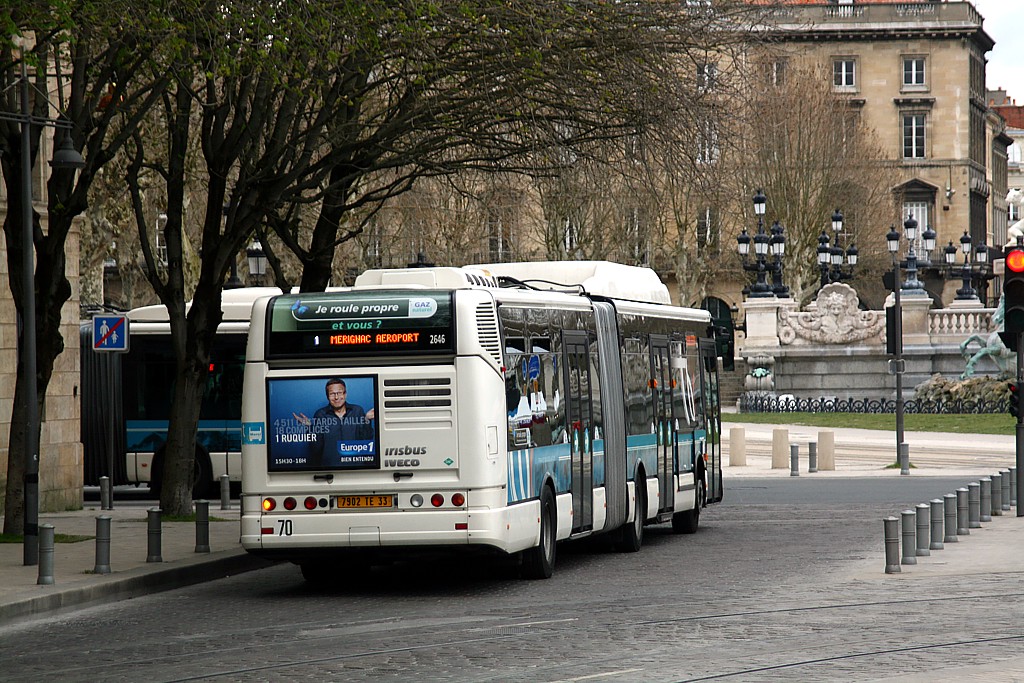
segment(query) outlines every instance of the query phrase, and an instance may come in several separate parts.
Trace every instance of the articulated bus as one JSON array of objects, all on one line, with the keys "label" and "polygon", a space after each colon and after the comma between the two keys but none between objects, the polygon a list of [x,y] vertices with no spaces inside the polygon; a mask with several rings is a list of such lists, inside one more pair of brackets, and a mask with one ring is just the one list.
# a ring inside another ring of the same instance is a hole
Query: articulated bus
[{"label": "articulated bus", "polygon": [[[166,442],[175,369],[168,316],[165,305],[139,307],[128,312],[130,339],[127,353],[93,352],[90,325],[82,326],[81,343],[83,407],[81,427],[87,484],[96,484],[104,473],[115,484],[149,484],[153,493],[159,495],[163,449]],[[256,287],[223,291],[221,321],[212,351],[196,437],[194,463],[196,475],[195,495],[204,496],[215,492],[220,476],[226,473],[236,488],[241,478],[241,393],[247,335],[253,301],[280,292],[278,288]]]},{"label": "articulated bus", "polygon": [[695,532],[703,506],[723,499],[717,361],[708,312],[669,305],[668,291],[652,270],[599,262],[554,262],[366,271],[352,287],[326,293],[281,295],[254,304],[246,359],[242,412],[242,546],[253,554],[296,562],[309,582],[336,580],[340,574],[423,550],[485,550],[516,558],[526,578],[547,578],[553,573],[557,542],[606,533],[623,552],[640,550],[645,524],[670,522],[677,533]]}]

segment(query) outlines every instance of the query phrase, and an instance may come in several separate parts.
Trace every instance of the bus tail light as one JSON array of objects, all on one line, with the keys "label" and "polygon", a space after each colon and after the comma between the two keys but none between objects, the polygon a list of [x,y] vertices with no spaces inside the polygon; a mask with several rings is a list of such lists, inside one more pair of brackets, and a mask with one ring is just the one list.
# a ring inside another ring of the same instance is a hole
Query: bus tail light
[{"label": "bus tail light", "polygon": [[422,496],[419,494],[413,494],[410,499],[410,502],[413,507],[418,508],[422,506],[424,501]]},{"label": "bus tail light", "polygon": [[262,504],[263,510],[267,512],[273,511],[276,507],[276,500],[273,498],[264,498]]},{"label": "bus tail light", "polygon": [[290,511],[295,509],[297,504],[296,500],[292,497],[287,497],[284,501],[283,505],[285,509]]},{"label": "bus tail light", "polygon": [[457,507],[462,507],[465,503],[465,496],[461,493],[454,493],[451,499],[452,504]]},{"label": "bus tail light", "polygon": [[314,510],[317,506],[317,501],[315,497],[310,496],[305,498],[304,503],[304,507],[308,510]]},{"label": "bus tail light", "polygon": [[444,503],[444,496],[439,493],[434,493],[431,498],[431,504],[435,507],[441,507]]},{"label": "bus tail light", "polygon": [[455,524],[455,530],[459,531],[462,530],[468,530],[468,523],[462,522]]}]

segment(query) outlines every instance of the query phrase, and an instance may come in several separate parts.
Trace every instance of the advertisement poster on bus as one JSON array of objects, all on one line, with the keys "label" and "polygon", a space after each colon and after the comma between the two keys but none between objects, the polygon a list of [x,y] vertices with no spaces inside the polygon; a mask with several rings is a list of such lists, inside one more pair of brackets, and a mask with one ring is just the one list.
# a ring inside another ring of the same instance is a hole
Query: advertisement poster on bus
[{"label": "advertisement poster on bus", "polygon": [[275,471],[338,469],[377,469],[380,465],[379,435],[376,417],[376,376],[347,376],[268,379],[268,470]]}]

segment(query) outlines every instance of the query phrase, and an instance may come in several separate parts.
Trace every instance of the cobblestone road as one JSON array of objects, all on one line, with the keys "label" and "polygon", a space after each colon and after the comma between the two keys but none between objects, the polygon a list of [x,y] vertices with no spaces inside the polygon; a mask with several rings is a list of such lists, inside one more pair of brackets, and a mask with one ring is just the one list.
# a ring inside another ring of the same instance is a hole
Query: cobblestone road
[{"label": "cobblestone road", "polygon": [[[452,559],[376,569],[364,582],[319,592],[306,586],[295,567],[283,566],[185,589],[0,629],[0,679],[92,681],[268,680],[409,681],[724,681],[1014,680],[1024,668],[1024,615],[1020,572],[1014,567],[979,573],[933,572],[954,557],[962,561],[981,546],[987,529],[976,530],[977,538],[939,552],[898,576],[884,575],[880,518],[915,502],[852,504],[835,494],[833,502],[794,504],[787,494],[796,483],[744,481],[748,494],[734,489],[733,503],[707,510],[696,536],[673,536],[669,527],[648,527],[643,551],[636,555],[619,554],[597,544],[560,547],[556,576],[540,583],[516,580],[508,569]],[[1024,538],[1024,519],[1005,517],[998,524]],[[763,484],[768,493],[749,495]]]}]

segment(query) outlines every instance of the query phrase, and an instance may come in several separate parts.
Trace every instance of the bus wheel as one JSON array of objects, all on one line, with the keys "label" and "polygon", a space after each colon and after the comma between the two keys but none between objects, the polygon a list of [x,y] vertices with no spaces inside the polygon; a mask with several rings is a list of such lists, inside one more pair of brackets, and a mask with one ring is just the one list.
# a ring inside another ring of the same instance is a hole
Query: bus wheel
[{"label": "bus wheel", "polygon": [[324,561],[307,561],[300,564],[301,573],[306,582],[317,587],[328,586],[333,577],[336,577],[336,573],[331,571],[331,564]]},{"label": "bus wheel", "polygon": [[556,559],[556,511],[554,497],[549,486],[544,486],[540,499],[540,541],[538,546],[527,550],[523,552],[522,574],[525,579],[547,579],[552,575]]},{"label": "bus wheel", "polygon": [[[198,446],[195,452],[193,465],[195,479],[192,491],[192,499],[199,499],[213,496],[214,486],[212,482],[212,468],[207,455]],[[159,499],[163,483],[163,466],[165,450],[161,449],[154,456],[151,466],[150,492],[152,497]],[[219,488],[217,495],[219,498]]]},{"label": "bus wheel", "polygon": [[694,475],[695,487],[695,504],[694,509],[674,514],[672,520],[673,531],[676,533],[691,534],[695,533],[698,528],[701,509],[706,504],[706,486],[704,472],[700,471]]},{"label": "bus wheel", "polygon": [[644,524],[646,513],[646,500],[644,483],[645,478],[639,472],[635,482],[634,511],[634,519],[632,523],[623,529],[621,539],[618,544],[618,549],[622,552],[638,552],[642,546]]}]

